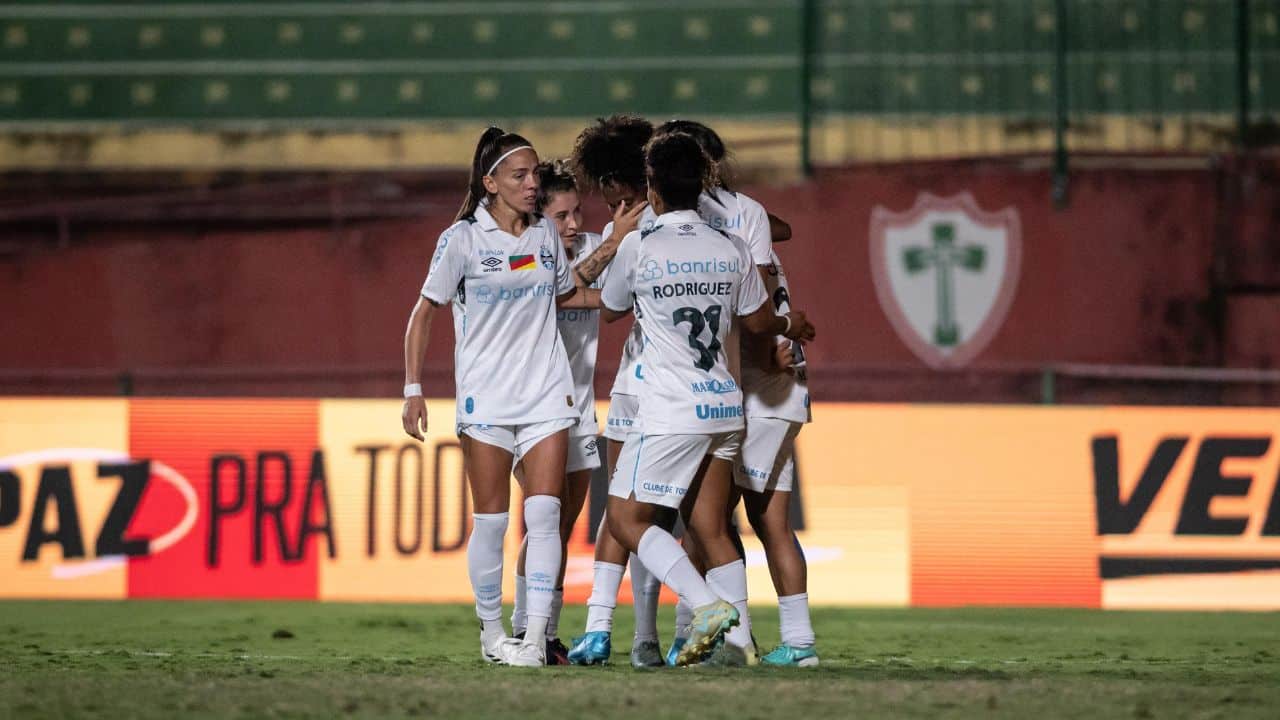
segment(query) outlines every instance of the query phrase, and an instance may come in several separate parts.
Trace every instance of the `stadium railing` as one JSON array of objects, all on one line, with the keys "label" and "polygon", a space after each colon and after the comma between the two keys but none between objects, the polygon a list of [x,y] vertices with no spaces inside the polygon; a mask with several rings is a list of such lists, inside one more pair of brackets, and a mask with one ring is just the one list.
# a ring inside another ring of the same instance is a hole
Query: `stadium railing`
[{"label": "stadium railing", "polygon": [[[1226,406],[1266,406],[1280,404],[1280,370],[1064,363],[1041,365],[978,367],[940,371],[921,367],[849,365],[825,365],[814,373],[812,386],[815,399],[822,402],[992,403],[1094,405]],[[370,366],[348,367],[244,367],[95,369],[0,369],[0,396],[299,397],[399,397],[402,369]],[[453,373],[447,368],[431,368],[425,371],[424,384],[437,395],[450,394]],[[608,383],[616,369],[602,366],[597,374],[600,398],[607,397]]]}]

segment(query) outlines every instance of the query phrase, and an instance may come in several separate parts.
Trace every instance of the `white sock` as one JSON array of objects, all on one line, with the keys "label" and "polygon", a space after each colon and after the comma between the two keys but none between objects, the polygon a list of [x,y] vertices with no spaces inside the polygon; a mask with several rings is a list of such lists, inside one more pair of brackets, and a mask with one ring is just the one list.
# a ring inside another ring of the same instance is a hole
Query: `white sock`
[{"label": "white sock", "polygon": [[640,539],[637,553],[642,562],[654,576],[661,578],[662,583],[673,589],[678,595],[695,608],[714,603],[718,599],[698,572],[681,546],[668,532],[656,526],[650,526]]},{"label": "white sock", "polygon": [[588,614],[586,628],[587,632],[599,631],[611,632],[613,613],[616,607],[618,591],[625,568],[617,564],[600,561],[595,561],[594,566],[592,593],[588,600]]},{"label": "white sock", "polygon": [[744,648],[751,646],[751,628],[747,605],[747,579],[743,560],[736,560],[730,563],[709,570],[706,577],[707,583],[712,591],[735,606],[739,612],[740,624],[729,631],[726,636],[727,641]]},{"label": "white sock", "polygon": [[501,626],[502,599],[503,543],[508,524],[508,512],[488,514],[473,514],[474,521],[467,548],[468,571],[476,602],[477,617],[491,630],[494,622]]},{"label": "white sock", "polygon": [[683,599],[679,599],[676,605],[676,637],[686,639],[690,636],[693,613],[692,609]]},{"label": "white sock", "polygon": [[812,627],[808,603],[807,592],[793,595],[778,598],[782,642],[787,645],[800,648],[811,647],[815,642],[815,635]]},{"label": "white sock", "polygon": [[512,635],[518,635],[526,630],[527,624],[527,595],[526,580],[524,576],[520,575],[515,575],[515,599],[511,619]]},{"label": "white sock", "polygon": [[564,592],[562,587],[554,591],[551,613],[546,629],[546,635],[548,639],[554,639],[558,637],[558,625],[564,602]]},{"label": "white sock", "polygon": [[636,554],[630,554],[629,563],[635,618],[635,641],[657,641],[657,620],[658,600],[661,584],[645,567]]},{"label": "white sock", "polygon": [[524,642],[537,645],[545,642],[545,632],[551,615],[555,586],[561,560],[561,547],[559,534],[560,514],[560,499],[547,495],[533,495],[524,500],[524,517],[527,531],[526,572],[527,612],[528,622]]}]

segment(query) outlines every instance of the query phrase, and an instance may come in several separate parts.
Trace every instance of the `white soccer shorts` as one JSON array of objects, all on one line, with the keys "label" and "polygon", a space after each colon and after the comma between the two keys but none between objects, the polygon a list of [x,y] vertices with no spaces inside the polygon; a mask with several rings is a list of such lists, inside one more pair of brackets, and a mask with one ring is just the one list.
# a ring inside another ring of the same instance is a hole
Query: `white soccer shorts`
[{"label": "white soccer shorts", "polygon": [[600,442],[599,438],[594,435],[571,436],[569,437],[568,452],[566,462],[566,473],[571,473],[583,470],[593,470],[601,466],[600,456],[598,446]]},{"label": "white soccer shorts", "polygon": [[576,426],[578,418],[564,418],[537,423],[512,425],[459,424],[456,433],[460,436],[464,434],[480,442],[502,448],[513,454],[514,462],[519,462],[526,453],[540,442],[555,433]]},{"label": "white soccer shorts", "polygon": [[625,442],[628,436],[636,431],[638,419],[639,405],[639,398],[635,395],[615,394],[611,396],[604,437],[620,442]]},{"label": "white soccer shorts", "polygon": [[692,484],[703,460],[707,455],[733,462],[740,450],[740,432],[708,434],[671,434],[655,435],[633,434],[625,441],[610,483],[609,494],[623,499],[634,496],[637,501],[678,509]]},{"label": "white soccer shorts", "polygon": [[748,417],[739,456],[734,463],[734,480],[738,487],[758,493],[772,491],[791,492],[794,485],[794,454],[795,440],[804,424],[783,419],[764,417]]}]

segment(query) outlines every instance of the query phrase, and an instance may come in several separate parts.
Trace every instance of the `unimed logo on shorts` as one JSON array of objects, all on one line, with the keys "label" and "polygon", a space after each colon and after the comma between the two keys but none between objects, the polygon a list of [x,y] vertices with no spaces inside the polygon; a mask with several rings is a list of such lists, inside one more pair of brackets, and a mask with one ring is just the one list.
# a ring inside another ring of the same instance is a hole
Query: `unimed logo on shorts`
[{"label": "unimed logo on shorts", "polygon": [[1145,463],[1123,467],[1121,448],[1125,438],[1119,434],[1096,434],[1091,441],[1097,532],[1103,540],[1099,571],[1103,580],[1146,576],[1245,572],[1280,568],[1280,482],[1276,458],[1269,457],[1275,438],[1269,435],[1205,434],[1201,435],[1170,433],[1145,450]]}]

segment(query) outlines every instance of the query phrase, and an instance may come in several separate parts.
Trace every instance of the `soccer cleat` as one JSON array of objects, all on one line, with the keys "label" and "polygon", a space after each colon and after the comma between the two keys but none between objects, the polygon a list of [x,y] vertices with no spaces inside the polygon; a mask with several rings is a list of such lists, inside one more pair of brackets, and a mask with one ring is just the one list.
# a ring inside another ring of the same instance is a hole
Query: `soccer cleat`
[{"label": "soccer cleat", "polygon": [[630,655],[631,665],[635,668],[660,667],[665,665],[659,643],[655,640],[634,641]]},{"label": "soccer cleat", "polygon": [[681,650],[687,642],[687,637],[676,635],[673,639],[665,658],[665,662],[667,666],[676,666],[677,662],[677,658]]},{"label": "soccer cleat", "polygon": [[572,664],[579,665],[599,665],[607,663],[611,655],[611,634],[606,631],[590,631],[573,640],[573,646],[568,652],[567,657]]},{"label": "soccer cleat", "polygon": [[713,651],[715,645],[729,629],[739,624],[739,613],[733,605],[722,600],[695,608],[691,628],[691,632],[686,645],[681,649],[677,656],[677,665],[686,666],[697,663]]},{"label": "soccer cleat", "polygon": [[800,648],[785,644],[781,644],[772,651],[761,658],[760,662],[765,665],[773,666],[810,667],[819,665],[819,659],[814,647]]},{"label": "soccer cleat", "polygon": [[482,631],[481,636],[481,645],[482,657],[486,662],[500,664],[504,663],[504,646],[508,644],[515,644],[519,641],[504,635],[496,635],[490,638],[486,638]]},{"label": "soccer cleat", "polygon": [[514,640],[501,646],[503,654],[502,660],[503,664],[516,667],[542,667],[547,664],[544,644],[539,644],[515,641]]},{"label": "soccer cleat", "polygon": [[704,660],[700,664],[705,666],[716,667],[745,667],[758,665],[760,661],[754,648],[744,648],[722,640],[716,646],[715,650]]},{"label": "soccer cleat", "polygon": [[546,655],[547,665],[552,666],[559,666],[571,664],[568,657],[568,649],[559,638],[551,638],[546,640]]}]

